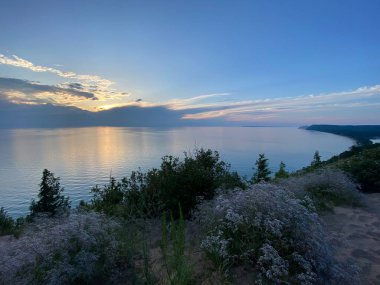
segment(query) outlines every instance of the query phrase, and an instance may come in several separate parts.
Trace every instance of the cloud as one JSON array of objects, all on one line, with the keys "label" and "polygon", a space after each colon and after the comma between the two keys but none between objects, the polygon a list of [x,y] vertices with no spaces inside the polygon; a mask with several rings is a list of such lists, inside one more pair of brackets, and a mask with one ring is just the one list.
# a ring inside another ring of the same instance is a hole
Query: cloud
[{"label": "cloud", "polygon": [[229,93],[223,92],[225,93],[218,93],[206,94],[184,99],[173,99],[166,103],[165,104],[169,108],[173,110],[199,109],[200,108],[209,108],[221,106],[225,105],[226,103],[220,103],[215,102],[215,100],[212,102],[206,102],[210,99],[214,99],[220,97],[228,96],[231,94]]},{"label": "cloud", "polygon": [[[66,78],[76,82],[70,82],[62,83],[60,87],[62,88],[74,90],[79,90],[82,92],[93,93],[100,102],[108,101],[113,100],[117,101],[122,99],[129,95],[127,92],[122,92],[110,87],[115,84],[113,81],[106,79],[96,75],[78,74],[74,72],[70,71],[63,71],[59,69],[45,66],[37,65],[27,60],[15,55],[8,57],[0,53],[0,64],[12,66],[27,69],[36,72],[46,72],[54,74],[62,78]],[[84,105],[80,107],[85,108]]]},{"label": "cloud", "polygon": [[59,106],[52,104],[35,105],[25,104],[15,104],[6,100],[0,96],[0,128],[20,128],[61,127],[107,126],[151,127],[170,127],[190,125],[191,121],[182,120],[183,113],[176,111],[170,110],[164,107],[148,107],[128,106],[115,108],[98,112],[92,112],[73,107],[63,106]]},{"label": "cloud", "polygon": [[81,75],[74,72],[68,71],[62,71],[58,69],[44,66],[36,65],[29,61],[19,57],[15,55],[8,57],[0,53],[0,64],[10,65],[12,66],[24,68],[31,70],[35,72],[48,72],[53,73],[61,77],[79,80],[91,83],[95,83],[104,86],[102,87],[107,87],[115,83],[113,82],[95,75]]},{"label": "cloud", "polygon": [[221,103],[206,105],[201,106],[204,108],[210,108],[212,109],[198,112],[191,112],[192,106],[189,107],[189,112],[183,116],[186,119],[200,120],[214,118],[221,118],[232,121],[250,121],[261,120],[271,118],[280,118],[290,114],[293,116],[295,114],[306,113],[313,114],[313,112],[323,111],[338,112],[350,108],[377,107],[380,103],[380,85],[370,86],[361,87],[351,91],[337,92],[327,93],[323,94],[281,98],[270,98],[246,101]]},{"label": "cloud", "polygon": [[16,103],[42,104],[45,103],[69,104],[80,100],[98,100],[94,93],[78,90],[78,88],[65,88],[58,86],[48,85],[44,85],[37,82],[32,82],[30,81],[12,78],[0,78],[0,94],[9,101]]}]

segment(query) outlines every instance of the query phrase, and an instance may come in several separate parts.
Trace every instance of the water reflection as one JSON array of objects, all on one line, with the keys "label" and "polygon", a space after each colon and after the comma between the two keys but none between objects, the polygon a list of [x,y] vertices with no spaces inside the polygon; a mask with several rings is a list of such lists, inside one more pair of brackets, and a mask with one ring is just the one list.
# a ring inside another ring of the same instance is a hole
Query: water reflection
[{"label": "water reflection", "polygon": [[118,178],[128,175],[131,171],[140,167],[144,170],[159,166],[161,157],[166,154],[183,155],[183,151],[190,151],[197,147],[211,148],[219,151],[223,159],[231,163],[233,169],[249,177],[252,173],[252,167],[259,153],[265,153],[274,172],[281,161],[285,161],[288,170],[294,170],[309,164],[315,150],[319,150],[322,158],[326,159],[348,148],[353,142],[349,139],[329,134],[289,128],[251,128],[211,127],[162,129],[98,127],[91,128],[57,129],[32,129],[0,130],[0,206],[4,206],[12,216],[18,216],[27,212],[30,201],[37,193],[42,171],[45,167],[61,178],[61,183],[75,205],[81,199],[89,199],[91,186],[106,183],[111,173]]}]

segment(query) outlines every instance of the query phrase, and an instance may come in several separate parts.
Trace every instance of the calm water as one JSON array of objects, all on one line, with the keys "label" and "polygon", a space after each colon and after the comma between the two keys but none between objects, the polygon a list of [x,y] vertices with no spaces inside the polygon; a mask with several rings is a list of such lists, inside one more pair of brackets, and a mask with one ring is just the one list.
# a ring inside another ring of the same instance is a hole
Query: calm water
[{"label": "calm water", "polygon": [[307,165],[311,162],[315,149],[319,151],[324,160],[349,148],[354,143],[349,139],[334,135],[291,128],[207,127],[162,129],[136,128],[95,127],[89,128],[0,130],[0,203],[12,216],[17,217],[27,213],[31,199],[36,196],[43,169],[47,168],[61,178],[61,184],[65,189],[65,195],[69,195],[74,207],[82,199],[86,200],[90,199],[90,189],[97,184],[103,185],[107,182],[111,174],[117,178],[121,178],[140,167],[144,170],[159,166],[161,157],[167,154],[180,155],[197,147],[211,148],[220,152],[222,159],[230,163],[233,169],[248,177],[252,176],[252,167],[259,153],[265,153],[269,160],[271,169],[276,171],[280,161],[285,161],[288,170],[295,170]]}]

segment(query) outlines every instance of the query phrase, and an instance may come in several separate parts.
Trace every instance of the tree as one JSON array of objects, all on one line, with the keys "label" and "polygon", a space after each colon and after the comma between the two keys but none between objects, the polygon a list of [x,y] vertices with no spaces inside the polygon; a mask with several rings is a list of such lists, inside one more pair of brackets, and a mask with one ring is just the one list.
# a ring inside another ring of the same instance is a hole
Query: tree
[{"label": "tree", "polygon": [[0,236],[12,233],[15,224],[13,219],[7,213],[2,206],[0,209]]},{"label": "tree", "polygon": [[316,150],[314,154],[313,161],[311,162],[311,166],[317,166],[321,165],[321,157],[318,150],[317,151]]},{"label": "tree", "polygon": [[256,167],[255,168],[256,170],[253,175],[252,179],[252,183],[268,182],[270,180],[270,176],[271,172],[268,167],[267,159],[264,154],[259,154],[259,158],[257,159],[255,163]]},{"label": "tree", "polygon": [[285,170],[286,165],[285,164],[282,160],[280,163],[279,169],[275,174],[275,178],[278,179],[283,178],[287,178],[289,177],[289,173]]},{"label": "tree", "polygon": [[43,174],[40,185],[40,190],[38,195],[39,199],[37,202],[33,199],[30,208],[32,216],[37,213],[44,212],[50,213],[51,215],[55,215],[59,211],[64,211],[69,209],[70,205],[69,198],[65,198],[61,193],[65,190],[60,186],[59,177],[55,178],[53,173],[46,169],[44,169]]}]

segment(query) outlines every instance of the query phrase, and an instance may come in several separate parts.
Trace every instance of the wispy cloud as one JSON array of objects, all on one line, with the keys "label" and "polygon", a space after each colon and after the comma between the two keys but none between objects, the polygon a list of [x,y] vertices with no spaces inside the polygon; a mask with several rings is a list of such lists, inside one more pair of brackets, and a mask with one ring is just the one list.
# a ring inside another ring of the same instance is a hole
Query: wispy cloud
[{"label": "wispy cloud", "polygon": [[[302,113],[308,112],[312,114],[312,111],[341,110],[349,108],[356,108],[372,106],[378,106],[380,103],[380,85],[361,87],[352,91],[336,92],[314,95],[280,98],[262,99],[247,101],[235,102],[223,104],[219,103],[218,107],[214,109],[201,112],[192,113],[190,112],[183,117],[186,119],[199,119],[222,118],[232,121],[247,121],[264,120],[270,118],[280,118],[287,114]],[[189,106],[189,111],[194,107]]]},{"label": "wispy cloud", "polygon": [[74,72],[68,71],[62,71],[58,69],[44,66],[36,65],[29,61],[19,57],[15,55],[8,57],[0,53],[0,64],[10,65],[17,67],[25,68],[35,72],[49,72],[65,78],[75,79],[80,81],[84,81],[88,83],[94,83],[103,87],[108,87],[115,83],[107,79],[102,78],[96,75],[81,75]]},{"label": "wispy cloud", "polygon": [[[215,98],[225,97],[230,95],[230,93],[225,92],[223,93],[218,93],[206,94],[184,99],[173,99],[166,103],[165,104],[167,107],[173,110],[198,109],[201,108],[217,107],[225,104],[226,103],[215,102]],[[212,102],[206,102],[210,100],[210,99],[214,99],[213,100]]]},{"label": "wispy cloud", "polygon": [[27,69],[36,72],[45,72],[50,73],[62,78],[65,78],[75,82],[66,82],[59,84],[59,88],[66,89],[77,90],[81,92],[86,92],[94,94],[99,101],[99,102],[110,101],[110,100],[117,101],[122,99],[129,94],[128,93],[119,91],[111,87],[115,83],[112,81],[101,77],[96,75],[78,74],[72,71],[64,71],[56,68],[38,65],[31,62],[16,55],[8,56],[3,55],[5,54],[0,54],[0,64],[12,66]]}]

